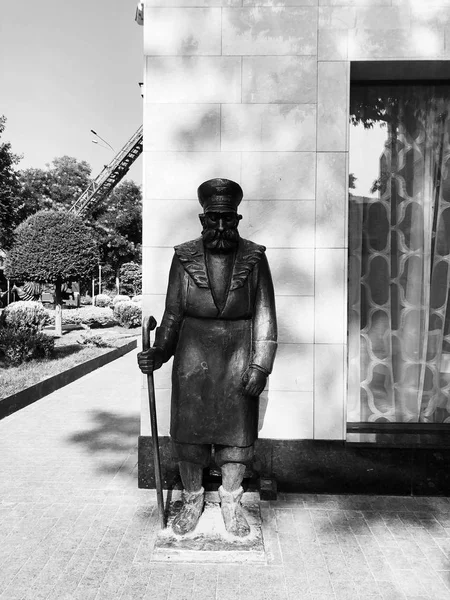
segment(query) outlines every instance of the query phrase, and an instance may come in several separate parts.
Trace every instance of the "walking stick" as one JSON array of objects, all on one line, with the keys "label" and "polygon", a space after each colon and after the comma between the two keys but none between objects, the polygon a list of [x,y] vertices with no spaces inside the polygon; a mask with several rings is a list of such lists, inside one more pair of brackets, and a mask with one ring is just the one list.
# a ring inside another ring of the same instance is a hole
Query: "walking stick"
[{"label": "walking stick", "polygon": [[[148,392],[153,449],[155,477],[157,499],[161,528],[165,529],[165,518],[162,481],[160,457],[159,451],[155,393],[153,373],[147,375]],[[153,316],[143,318],[142,335],[142,346],[144,351],[150,349],[150,331],[154,330],[157,323]]]}]

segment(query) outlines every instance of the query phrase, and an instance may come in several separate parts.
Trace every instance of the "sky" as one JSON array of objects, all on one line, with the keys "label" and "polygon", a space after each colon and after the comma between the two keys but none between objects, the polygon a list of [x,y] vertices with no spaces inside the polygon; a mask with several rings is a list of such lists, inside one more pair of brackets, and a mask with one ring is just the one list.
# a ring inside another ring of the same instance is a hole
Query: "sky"
[{"label": "sky", "polygon": [[[98,139],[89,132],[92,128],[118,152],[142,123],[142,100],[139,86],[143,71],[142,28],[134,20],[138,0],[0,0],[0,113],[8,119],[2,140],[12,143],[12,151],[23,156],[18,168],[43,167],[57,157],[68,155],[89,162],[93,177],[116,155],[107,145],[94,144],[91,140]],[[131,167],[126,177],[142,184],[142,156]]]},{"label": "sky", "polygon": [[378,192],[371,193],[370,189],[373,183],[379,176],[379,161],[384,149],[384,144],[387,137],[387,129],[376,123],[372,129],[365,129],[361,123],[357,126],[349,125],[350,137],[349,172],[355,175],[356,179],[355,185],[355,189],[350,191],[355,195],[370,197],[378,197]]}]

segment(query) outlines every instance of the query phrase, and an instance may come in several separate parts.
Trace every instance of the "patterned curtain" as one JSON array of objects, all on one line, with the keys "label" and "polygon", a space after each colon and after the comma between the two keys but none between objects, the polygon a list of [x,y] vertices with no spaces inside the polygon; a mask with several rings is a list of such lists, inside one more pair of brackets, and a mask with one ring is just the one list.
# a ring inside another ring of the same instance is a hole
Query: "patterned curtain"
[{"label": "patterned curtain", "polygon": [[[369,85],[353,87],[351,113],[353,126],[369,128],[382,122],[386,132],[385,149],[380,149],[379,176],[372,187],[373,197],[350,195],[349,232],[349,387],[348,420],[367,422],[420,422],[437,423],[450,422],[450,315],[449,296],[450,272],[450,86]],[[364,148],[350,150],[363,152]]]}]

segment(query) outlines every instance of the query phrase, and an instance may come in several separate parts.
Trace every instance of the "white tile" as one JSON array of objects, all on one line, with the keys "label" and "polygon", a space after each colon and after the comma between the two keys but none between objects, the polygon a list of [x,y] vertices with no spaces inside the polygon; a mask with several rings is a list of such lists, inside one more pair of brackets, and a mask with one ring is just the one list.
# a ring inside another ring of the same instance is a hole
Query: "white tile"
[{"label": "white tile", "polygon": [[[163,315],[165,304],[165,294],[143,294],[142,303],[143,316],[153,316],[157,320],[157,324],[160,324]],[[154,340],[154,332],[152,332],[151,337],[151,344]],[[144,277],[146,276],[144,270]]]},{"label": "white tile", "polygon": [[171,7],[226,7],[241,6],[242,0],[145,0],[145,5],[152,7],[164,7],[162,8]]},{"label": "white tile", "polygon": [[142,253],[143,257],[143,294],[165,294],[167,290],[169,271],[174,253],[173,248],[159,248],[143,247]]},{"label": "white tile", "polygon": [[349,92],[349,64],[345,62],[320,62],[318,70],[318,114],[317,137],[317,151],[347,151],[347,143]]},{"label": "white tile", "polygon": [[220,104],[188,104],[184,105],[174,104],[154,104],[144,103],[144,136],[143,147],[144,151],[220,151]]},{"label": "white tile", "polygon": [[225,151],[310,151],[315,149],[316,141],[316,106],[312,104],[228,104],[222,106],[221,121],[221,148]]},{"label": "white tile", "polygon": [[313,344],[279,344],[272,374],[270,375],[269,388],[272,391],[313,391],[313,379],[314,375],[313,354]]},{"label": "white tile", "polygon": [[317,50],[317,8],[301,8],[281,6],[265,7],[226,9],[222,10],[222,51],[224,55],[315,55]]},{"label": "white tile", "polygon": [[198,215],[203,211],[198,201],[180,200],[182,201],[164,200],[154,200],[144,203],[143,220],[144,225],[143,230],[143,246],[164,247],[172,248],[176,245],[200,236],[202,228]]},{"label": "white tile", "polygon": [[347,300],[345,294],[346,260],[346,249],[317,249],[315,256],[316,263],[315,272],[315,344],[330,343],[343,344],[346,340],[346,320]]},{"label": "white tile", "polygon": [[221,8],[154,8],[147,5],[144,12],[144,55],[221,55]]},{"label": "white tile", "polygon": [[310,296],[314,294],[314,250],[310,249],[273,249],[269,248],[267,251],[267,256],[271,270],[276,295],[285,296]]},{"label": "white tile", "polygon": [[310,200],[315,198],[315,178],[316,154],[312,152],[242,152],[242,184],[245,198],[252,200]]},{"label": "white tile", "polygon": [[356,6],[391,6],[393,0],[319,0],[319,6],[349,6],[347,7]]},{"label": "white tile", "polygon": [[315,103],[317,98],[317,64],[316,57],[308,56],[243,56],[242,86],[242,97],[244,103]]},{"label": "white tile", "polygon": [[269,391],[268,396],[268,403],[260,402],[260,425],[262,425],[259,434],[259,438],[280,439],[312,439],[313,435],[313,396],[312,392],[276,392]]},{"label": "white tile", "polygon": [[241,101],[241,58],[229,56],[166,56],[162,57],[146,57],[146,78],[145,101],[151,103],[177,103],[181,104],[196,103],[235,103]]},{"label": "white tile", "polygon": [[356,21],[356,9],[351,7],[340,6],[338,7],[323,7],[319,8],[319,18],[318,25],[319,29],[350,29],[355,27]]},{"label": "white tile", "polygon": [[411,25],[410,12],[404,8],[394,7],[360,7],[356,9],[356,28],[361,29],[409,29]]},{"label": "white tile", "polygon": [[[450,12],[448,9],[450,2],[447,2],[447,5],[442,4],[442,6],[437,6],[430,5],[427,1],[427,4],[422,3],[418,4],[411,4],[410,9],[411,25],[418,26],[425,24],[431,25],[435,27],[447,26],[450,25]],[[400,10],[404,10],[403,6]]]},{"label": "white tile", "polygon": [[[159,436],[168,436],[170,431],[170,410],[171,390],[167,389],[163,390],[159,389],[155,391],[158,432]],[[147,389],[142,388],[141,393],[141,429],[140,434],[146,436],[151,435],[151,431],[149,407],[149,401]]]},{"label": "white tile", "polygon": [[311,296],[276,296],[276,308],[278,331],[278,342],[281,344],[285,343],[294,344],[311,344],[314,340],[314,298]]},{"label": "white tile", "polygon": [[295,6],[299,7],[304,6],[317,6],[319,0],[243,0],[242,3],[244,7],[251,6]]},{"label": "white tile", "polygon": [[421,26],[415,26],[408,30],[402,29],[378,30],[373,29],[355,30],[349,32],[349,60],[380,59],[406,59],[410,58],[425,59],[440,58],[444,52],[444,29],[436,28],[431,25],[425,24]]},{"label": "white tile", "polygon": [[348,187],[346,163],[347,159],[346,153],[317,153],[317,179],[316,222],[316,248],[341,248],[346,247],[346,218],[348,199]]},{"label": "white tile", "polygon": [[434,9],[445,10],[445,7],[450,7],[450,0],[426,0],[426,4],[417,0],[392,0],[392,5],[395,6],[409,7],[413,8],[414,7],[418,9],[419,11],[423,9],[427,10],[430,9]]},{"label": "white tile", "polygon": [[346,60],[348,55],[348,29],[337,29],[335,30],[323,29],[319,31],[318,48],[318,61],[339,61]]},{"label": "white tile", "polygon": [[197,190],[200,184],[207,180],[214,178],[226,178],[241,183],[241,156],[239,152],[144,152],[144,203],[151,199],[160,200],[164,199],[173,200],[192,200],[197,199]]},{"label": "white tile", "polygon": [[345,410],[344,377],[345,345],[316,344],[315,351],[314,404],[314,439],[345,440]]},{"label": "white tile", "polygon": [[250,225],[250,236],[252,240],[271,248],[313,248],[315,232],[315,201],[306,201],[264,200],[260,201],[249,201]]}]

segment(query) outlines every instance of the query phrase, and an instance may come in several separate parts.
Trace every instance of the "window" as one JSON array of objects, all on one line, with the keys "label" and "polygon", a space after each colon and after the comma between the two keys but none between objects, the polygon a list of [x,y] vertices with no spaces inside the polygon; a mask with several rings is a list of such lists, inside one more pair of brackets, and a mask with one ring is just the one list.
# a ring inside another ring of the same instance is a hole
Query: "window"
[{"label": "window", "polygon": [[450,422],[450,315],[449,296],[450,274],[450,84],[428,82],[418,83],[360,82],[353,83],[351,90],[349,229],[349,380],[348,422],[414,422],[437,423]]}]

